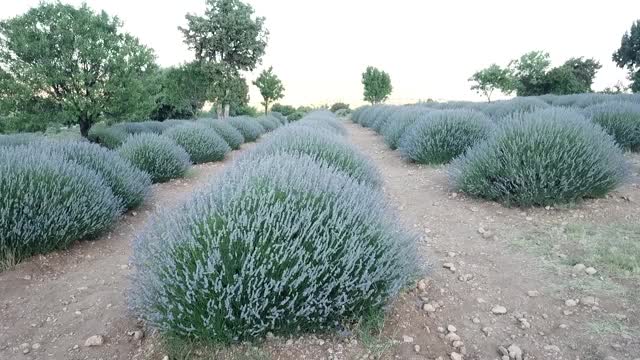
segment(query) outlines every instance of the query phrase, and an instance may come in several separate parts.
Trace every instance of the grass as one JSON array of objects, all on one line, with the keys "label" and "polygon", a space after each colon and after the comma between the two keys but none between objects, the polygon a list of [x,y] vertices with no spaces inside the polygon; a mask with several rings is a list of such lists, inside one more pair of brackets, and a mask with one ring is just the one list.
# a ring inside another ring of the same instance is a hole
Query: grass
[{"label": "grass", "polygon": [[359,339],[362,345],[369,353],[377,358],[389,351],[393,347],[394,343],[392,339],[383,335],[382,332],[385,322],[385,314],[383,309],[369,313],[365,316],[355,325],[354,332]]},{"label": "grass", "polygon": [[614,319],[604,319],[606,320],[601,320],[589,322],[586,324],[588,331],[596,335],[602,336],[606,335],[629,336],[636,338],[636,337],[640,336],[640,330],[632,328],[623,323],[622,321]]},{"label": "grass", "polygon": [[163,337],[162,351],[168,356],[170,360],[190,360],[194,359],[205,360],[270,360],[271,356],[263,350],[251,345],[242,345],[226,348],[192,340],[176,338],[177,337]]}]

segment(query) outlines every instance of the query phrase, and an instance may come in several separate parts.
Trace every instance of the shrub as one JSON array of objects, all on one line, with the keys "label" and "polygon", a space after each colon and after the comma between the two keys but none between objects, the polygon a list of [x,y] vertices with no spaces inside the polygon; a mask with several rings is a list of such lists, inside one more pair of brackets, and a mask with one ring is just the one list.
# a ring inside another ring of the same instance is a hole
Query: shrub
[{"label": "shrub", "polygon": [[140,206],[148,194],[151,184],[151,180],[148,174],[138,169],[127,160],[118,155],[117,153],[94,144],[86,142],[73,142],[65,141],[63,142],[48,142],[42,145],[43,150],[61,157],[66,160],[75,162],[100,174],[111,189],[113,193],[121,202],[126,209],[131,209]]},{"label": "shrub", "polygon": [[500,119],[511,115],[515,113],[524,112],[531,112],[540,109],[544,109],[550,106],[542,100],[535,97],[518,97],[511,100],[501,101],[497,101],[487,105],[482,111],[494,119]]},{"label": "shrub", "polygon": [[141,170],[147,172],[150,176],[153,183],[164,182],[184,176],[190,165],[190,161],[189,154],[172,140],[170,138],[154,134],[131,135],[118,151],[121,155]]},{"label": "shrub", "polygon": [[87,237],[96,235],[110,226],[119,215],[122,209],[119,201],[98,173],[76,163],[52,156],[31,146],[22,146],[11,148],[4,148],[0,153],[0,230],[0,264],[4,264],[16,262],[29,256],[66,248],[75,241]]},{"label": "shrub", "polygon": [[92,142],[99,144],[110,149],[115,149],[122,145],[122,143],[127,139],[127,134],[124,130],[120,128],[108,127],[102,124],[98,124],[90,128],[88,135],[88,139]]},{"label": "shrub", "polygon": [[243,136],[246,142],[252,142],[257,140],[265,131],[265,130],[255,119],[246,117],[232,117],[227,120],[227,122],[238,130]]},{"label": "shrub", "polygon": [[432,110],[421,107],[409,107],[411,108],[398,109],[391,117],[389,121],[385,123],[380,132],[383,135],[385,143],[393,150],[397,148],[400,138],[404,135],[405,131],[413,125],[419,117],[425,116]]},{"label": "shrub", "polygon": [[285,128],[276,133],[266,142],[262,144],[253,151],[252,156],[262,156],[283,153],[297,155],[301,154],[308,155],[316,159],[324,161],[351,176],[358,181],[375,186],[381,184],[381,177],[377,170],[370,160],[359,152],[355,147],[330,133],[319,129],[312,129],[308,127],[295,127]]},{"label": "shrub", "polygon": [[346,130],[343,125],[339,122],[333,114],[317,111],[309,114],[295,124],[290,126],[306,126],[317,129],[320,128],[328,131],[337,135],[346,135]]},{"label": "shrub", "polygon": [[603,196],[622,182],[625,176],[626,168],[621,150],[616,146],[611,137],[598,126],[588,121],[578,113],[565,109],[552,108],[527,114],[516,114],[509,118],[489,140],[473,148],[452,164],[451,177],[456,188],[471,195],[515,205],[526,206],[538,205],[543,206],[571,202],[584,198],[590,198]]},{"label": "shrub", "polygon": [[223,160],[225,156],[231,149],[224,139],[216,133],[213,129],[200,125],[181,125],[168,130],[163,134],[170,138],[184,149],[188,153],[192,163],[196,164]]},{"label": "shrub", "polygon": [[380,133],[385,124],[389,121],[394,113],[398,111],[398,107],[392,106],[386,106],[381,108],[376,115],[375,119],[370,123],[372,129],[378,133]]},{"label": "shrub", "polygon": [[224,121],[220,120],[208,119],[201,119],[197,122],[211,128],[219,135],[224,139],[231,149],[235,150],[239,149],[242,144],[245,140],[242,134],[234,127],[228,123]]},{"label": "shrub", "polygon": [[407,130],[400,140],[398,148],[403,156],[417,163],[426,164],[445,164],[464,153],[467,149],[488,136],[493,127],[491,120],[480,112],[469,110],[438,110],[422,116]]},{"label": "shrub", "polygon": [[349,104],[344,103],[340,102],[336,102],[338,103],[334,103],[331,107],[330,110],[332,113],[336,113],[340,110],[350,110],[350,108]]},{"label": "shrub", "polygon": [[272,105],[271,110],[273,112],[277,112],[281,114],[286,117],[296,112],[296,110],[293,106],[287,105],[282,105],[278,103],[276,103]]},{"label": "shrub", "polygon": [[29,133],[18,133],[16,134],[4,135],[0,134],[0,147],[5,146],[9,147],[9,146],[13,147],[14,146],[25,145],[36,142],[40,141],[44,138],[40,135]]},{"label": "shrub", "polygon": [[382,308],[410,279],[416,270],[415,241],[413,236],[399,230],[390,216],[381,193],[361,184],[325,163],[303,156],[280,155],[238,163],[227,171],[218,182],[190,200],[180,213],[165,213],[157,217],[135,243],[133,261],[137,266],[132,281],[130,304],[133,310],[152,326],[170,334],[222,343],[235,342],[256,338],[271,332],[279,335],[330,329]]},{"label": "shrub", "polygon": [[145,133],[149,132],[146,126],[141,122],[124,122],[122,123],[118,123],[112,126],[112,128],[119,129],[126,133],[126,134],[133,135],[138,134]]},{"label": "shrub", "polygon": [[272,131],[276,129],[280,126],[280,123],[272,117],[268,116],[261,116],[255,119],[266,131]]},{"label": "shrub", "polygon": [[270,114],[274,117],[278,119],[282,125],[284,125],[288,122],[286,116],[278,112],[274,111],[273,110]]},{"label": "shrub", "polygon": [[297,111],[288,116],[287,119],[288,122],[296,121],[302,119],[306,113]]},{"label": "shrub", "polygon": [[146,121],[138,123],[144,127],[144,131],[142,132],[150,133],[161,134],[170,127],[170,124],[164,122],[156,121]]},{"label": "shrub", "polygon": [[615,140],[623,149],[637,152],[640,151],[640,104],[636,104],[627,102],[610,102],[594,105],[586,108],[585,112],[592,121],[604,128],[606,132],[613,136]]}]

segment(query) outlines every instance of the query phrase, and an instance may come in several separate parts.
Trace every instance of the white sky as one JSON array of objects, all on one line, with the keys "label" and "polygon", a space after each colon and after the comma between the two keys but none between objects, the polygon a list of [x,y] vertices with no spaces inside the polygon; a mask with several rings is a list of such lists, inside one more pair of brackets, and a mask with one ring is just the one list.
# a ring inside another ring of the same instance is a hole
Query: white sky
[{"label": "white sky", "polygon": [[[394,89],[389,102],[404,103],[430,98],[441,100],[483,100],[470,89],[467,80],[472,73],[495,62],[502,65],[528,51],[543,50],[549,52],[554,66],[573,56],[594,57],[603,65],[595,80],[594,89],[600,90],[626,78],[626,72],[615,67],[610,56],[619,46],[622,35],[640,15],[640,0],[610,0],[606,1],[578,0],[392,0],[249,0],[259,16],[265,16],[270,35],[267,52],[256,72],[247,76],[249,83],[262,68],[272,66],[285,85],[286,97],[279,102],[296,105],[333,103],[340,100],[354,105],[362,103],[361,73],[370,64],[390,73]],[[158,63],[163,66],[174,65],[191,60],[193,56],[182,42],[177,26],[185,24],[184,15],[189,12],[201,14],[205,7],[205,0],[85,0],[90,7],[120,17],[126,30],[156,51]],[[0,0],[0,18],[15,16],[38,4],[39,0]],[[251,104],[258,104],[261,99],[256,87],[251,84]],[[80,4],[83,0],[65,0],[64,3]]]}]

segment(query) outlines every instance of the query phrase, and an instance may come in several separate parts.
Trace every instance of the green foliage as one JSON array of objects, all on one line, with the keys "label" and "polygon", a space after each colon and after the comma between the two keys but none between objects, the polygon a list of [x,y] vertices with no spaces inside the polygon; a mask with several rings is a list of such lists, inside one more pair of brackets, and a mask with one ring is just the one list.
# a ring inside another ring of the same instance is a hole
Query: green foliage
[{"label": "green foliage", "polygon": [[255,119],[247,117],[242,116],[240,117],[234,117],[227,120],[227,122],[235,128],[241,133],[244,138],[246,142],[252,142],[257,140],[265,131],[264,127],[258,123]]},{"label": "green foliage", "polygon": [[345,110],[349,111],[350,109],[350,108],[349,104],[344,103],[340,102],[336,102],[338,103],[334,103],[330,108],[330,111],[334,113],[338,112],[340,110]]},{"label": "green foliage", "polygon": [[97,124],[92,126],[88,134],[88,139],[92,142],[99,144],[106,147],[110,149],[115,149],[119,147],[126,139],[128,134],[124,129],[120,128],[109,127],[103,124]]},{"label": "green foliage", "polygon": [[242,134],[234,127],[227,122],[221,120],[207,119],[201,119],[197,122],[213,129],[216,133],[222,137],[232,150],[238,150],[242,144],[245,140]]},{"label": "green foliage", "polygon": [[524,96],[541,95],[546,93],[545,88],[545,77],[547,70],[551,63],[548,53],[540,51],[533,51],[523,55],[518,59],[511,61],[509,65],[511,73],[515,80],[514,86],[518,96]]},{"label": "green foliage", "polygon": [[478,144],[461,157],[455,160],[451,167],[451,176],[455,188],[471,195],[501,202],[509,205],[528,206],[542,206],[569,203],[585,198],[602,197],[621,183],[626,176],[626,165],[621,151],[601,127],[590,122],[578,113],[567,109],[551,108],[528,113],[517,113],[502,123],[498,131],[485,142]]},{"label": "green foliage", "polygon": [[203,106],[208,97],[209,83],[207,80],[207,74],[199,62],[192,62],[176,67],[172,67],[160,70],[159,79],[161,88],[156,100],[155,106],[149,118],[156,120],[177,119],[187,119],[194,118]]},{"label": "green foliage", "polygon": [[256,120],[266,131],[272,131],[279,127],[281,125],[279,121],[275,118],[271,116],[263,116],[256,118]]},{"label": "green foliage", "polygon": [[149,133],[144,133],[136,135],[130,135],[118,150],[119,154],[141,170],[149,174],[153,183],[160,183],[184,176],[191,164],[189,154],[181,147],[168,137]]},{"label": "green foliage", "polygon": [[268,70],[263,70],[258,77],[253,83],[257,87],[258,87],[263,98],[262,104],[265,110],[265,115],[267,115],[269,108],[269,104],[273,101],[283,98],[285,89],[280,80],[273,72],[273,68],[270,66]]},{"label": "green foliage", "polygon": [[287,117],[297,111],[293,106],[287,105],[283,105],[278,103],[274,103],[271,109],[272,112],[277,112],[281,114],[286,117]]},{"label": "green foliage", "polygon": [[471,86],[471,90],[474,90],[487,98],[488,102],[491,102],[491,95],[496,90],[500,90],[506,94],[510,94],[513,90],[513,79],[509,70],[510,69],[503,69],[495,64],[493,64],[487,68],[474,73],[472,77],[467,81],[475,82],[475,84]]},{"label": "green foliage", "polygon": [[216,133],[213,129],[200,125],[186,125],[171,128],[164,132],[164,135],[172,139],[188,153],[192,163],[197,164],[208,162],[221,161],[231,149],[224,139]]},{"label": "green foliage", "polygon": [[631,29],[624,34],[621,40],[620,48],[613,53],[612,58],[618,67],[622,68],[626,67],[629,72],[629,77],[632,81],[631,88],[633,92],[640,92],[640,76],[638,76],[638,71],[640,67],[640,20],[637,20],[632,24]]},{"label": "green foliage", "polygon": [[[79,8],[60,3],[43,3],[24,14],[0,22],[0,66],[3,70],[0,75],[0,98],[8,100],[16,117],[28,120],[43,111],[62,119],[70,119],[79,124],[82,135],[87,136],[90,127],[103,116],[114,119],[129,119],[148,115],[153,103],[149,92],[152,88],[151,75],[155,72],[154,55],[152,51],[139,43],[137,39],[121,31],[122,24],[118,18],[108,16],[105,12],[97,14],[84,5]],[[84,34],[80,39],[77,34]]]},{"label": "green foliage", "polygon": [[490,119],[480,112],[469,110],[440,110],[431,112],[419,118],[410,128],[406,130],[400,141],[398,148],[402,155],[414,162],[422,164],[446,164],[467,151],[470,147],[487,138],[494,127]]},{"label": "green foliage", "polygon": [[131,308],[150,325],[169,335],[221,343],[239,342],[265,336],[269,331],[278,336],[335,329],[336,325],[353,322],[384,307],[391,297],[407,284],[417,269],[415,238],[398,228],[389,212],[382,193],[358,182],[327,164],[303,155],[279,155],[238,161],[216,183],[188,201],[181,211],[161,214],[134,245],[134,262],[137,268],[132,281]]},{"label": "green foliage", "polygon": [[0,264],[15,263],[29,256],[66,248],[75,241],[96,235],[109,227],[117,218],[122,210],[120,202],[99,174],[79,164],[56,157],[30,146],[3,147],[0,152],[0,227]]},{"label": "green foliage", "polygon": [[295,121],[302,119],[306,113],[297,111],[293,113],[292,113],[288,116],[287,117],[288,122]]},{"label": "green foliage", "polygon": [[371,104],[376,104],[384,102],[392,92],[392,87],[389,74],[374,67],[369,66],[362,75],[362,83],[364,86],[364,100],[373,103]]},{"label": "green foliage", "polygon": [[151,181],[148,175],[135,167],[128,161],[120,156],[115,152],[88,142],[66,141],[48,142],[34,149],[39,149],[44,152],[52,154],[65,160],[72,161],[96,172],[102,176],[107,185],[111,188],[113,195],[117,197],[126,209],[132,209],[141,205],[145,199],[150,189]]},{"label": "green foliage", "polygon": [[606,102],[585,108],[585,113],[591,120],[605,129],[623,149],[638,152],[640,152],[640,104],[636,104],[628,102]]}]

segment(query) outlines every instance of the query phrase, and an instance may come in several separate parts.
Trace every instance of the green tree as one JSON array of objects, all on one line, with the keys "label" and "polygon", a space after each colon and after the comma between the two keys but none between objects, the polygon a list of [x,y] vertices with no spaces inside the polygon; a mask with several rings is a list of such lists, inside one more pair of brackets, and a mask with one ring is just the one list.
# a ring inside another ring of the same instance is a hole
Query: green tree
[{"label": "green tree", "polygon": [[342,109],[346,110],[350,110],[350,105],[342,102],[336,102],[338,103],[334,103],[330,108],[330,111],[334,113]]},{"label": "green tree", "polygon": [[513,91],[513,80],[510,71],[507,69],[503,69],[494,63],[487,68],[481,70],[473,74],[473,76],[467,81],[475,82],[475,84],[471,86],[471,90],[474,90],[486,97],[489,103],[491,102],[491,96],[495,90],[499,90],[508,95]]},{"label": "green tree", "polygon": [[283,105],[278,103],[274,103],[272,106],[271,110],[274,112],[278,112],[285,116],[288,116],[293,113],[296,112],[296,108],[292,106],[288,105]]},{"label": "green tree", "polygon": [[592,92],[591,86],[597,72],[601,67],[600,63],[593,59],[587,59],[581,58],[572,58],[568,60],[562,65],[552,69],[546,73],[543,88],[546,93],[562,95]]},{"label": "green tree", "polygon": [[373,104],[377,104],[385,101],[392,92],[392,87],[389,74],[374,67],[369,66],[362,75],[362,83],[364,86],[364,100],[372,103]]},{"label": "green tree", "polygon": [[265,51],[268,35],[268,31],[264,28],[264,17],[253,17],[254,11],[251,6],[238,0],[206,0],[207,7],[204,16],[199,16],[191,14],[186,15],[187,27],[178,27],[184,37],[184,41],[195,54],[195,60],[206,66],[208,77],[210,83],[209,100],[216,104],[218,115],[229,116],[230,101],[240,99],[238,90],[242,87],[239,83],[239,71],[252,71],[260,61]]},{"label": "green tree", "polygon": [[117,17],[111,17],[104,12],[95,13],[85,5],[79,8],[59,3],[43,3],[24,14],[0,22],[0,66],[3,70],[0,83],[2,101],[10,104],[12,114],[27,121],[39,115],[44,110],[47,114],[79,124],[82,135],[86,137],[90,126],[104,116],[118,120],[127,119],[148,114],[153,105],[153,87],[149,82],[151,76],[156,70],[153,52],[139,43],[137,39],[121,31],[122,23]]},{"label": "green tree", "polygon": [[590,92],[592,91],[591,87],[595,78],[597,71],[601,69],[602,65],[598,61],[594,59],[584,59],[582,56],[577,58],[571,58],[565,62],[562,66],[570,69],[578,80],[583,86],[583,92]]},{"label": "green tree", "polygon": [[151,118],[155,120],[176,119],[186,119],[195,117],[204,105],[208,97],[209,85],[204,71],[201,65],[197,62],[192,62],[175,67],[171,67],[160,70],[158,76],[157,80],[160,85],[160,91],[156,98],[156,107],[152,110]]},{"label": "green tree", "polygon": [[280,80],[273,72],[273,68],[271,67],[267,70],[263,70],[258,77],[253,83],[257,87],[258,87],[263,98],[262,106],[264,106],[265,116],[268,112],[270,102],[280,99],[284,97],[284,91],[285,89]]},{"label": "green tree", "polygon": [[545,85],[545,76],[550,63],[549,54],[541,51],[533,51],[523,55],[518,59],[511,61],[509,65],[510,72],[515,80],[514,85],[516,92],[518,96],[524,96],[541,95],[546,93]]},{"label": "green tree", "polygon": [[629,78],[632,82],[630,88],[634,92],[640,92],[640,83],[636,83],[640,80],[640,76],[638,73],[640,66],[640,20],[636,20],[632,25],[630,31],[625,32],[621,40],[620,48],[613,53],[612,58],[618,67],[627,69],[629,73]]}]

